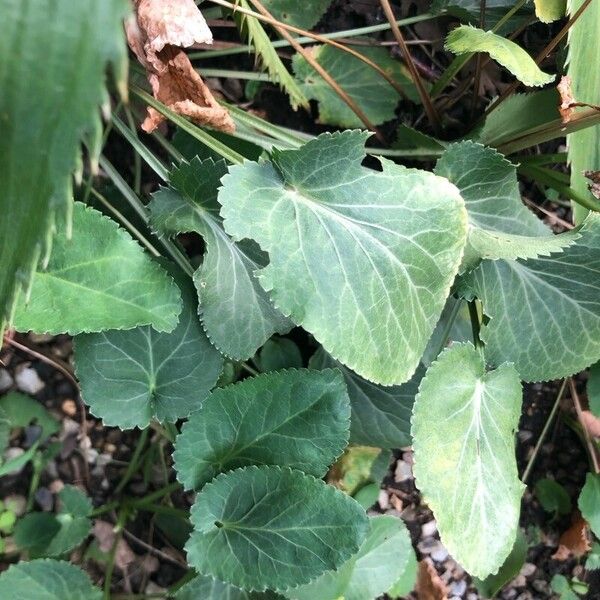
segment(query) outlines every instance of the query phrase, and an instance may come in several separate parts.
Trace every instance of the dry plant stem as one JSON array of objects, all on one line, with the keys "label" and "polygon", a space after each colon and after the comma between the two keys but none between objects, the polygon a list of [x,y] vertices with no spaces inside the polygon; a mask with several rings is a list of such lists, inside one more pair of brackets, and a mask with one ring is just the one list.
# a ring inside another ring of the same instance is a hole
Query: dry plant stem
[{"label": "dry plant stem", "polygon": [[391,6],[388,0],[379,0],[401,51],[403,57],[410,72],[430,122],[436,133],[439,135],[441,131],[441,123],[440,118],[423,83],[420,74],[413,61],[408,47],[398,26]]},{"label": "dry plant stem", "polygon": [[[385,139],[362,110],[321,65],[315,60],[314,56],[301,45],[295,41],[293,37],[283,28],[278,24],[273,24],[273,26],[282,37],[287,40],[290,44],[313,68],[328,84],[348,106],[369,130],[373,131],[381,142],[385,144]],[[250,0],[251,2],[260,13],[274,20],[272,16],[259,0]]]},{"label": "dry plant stem", "polygon": [[528,478],[531,473],[534,463],[541,448],[558,409],[566,388],[567,379],[564,379],[558,392],[553,406],[535,446],[532,454],[523,473],[522,482],[526,483]]},{"label": "dry plant stem", "polygon": [[[248,16],[254,17],[260,21],[267,23],[276,28],[281,29],[307,37],[309,37],[321,43],[328,44],[350,54],[363,62],[372,68],[384,78],[404,99],[408,99],[407,95],[400,84],[383,69],[378,65],[367,57],[353,49],[324,36],[283,23],[272,17],[269,13],[265,14],[255,12],[236,5],[226,0],[210,0],[211,2]],[[296,47],[291,43],[289,38],[285,38],[289,45]],[[294,43],[298,42],[294,38]]]},{"label": "dry plant stem", "polygon": [[[535,61],[538,66],[547,56],[560,42],[566,35],[570,29],[580,17],[589,5],[592,0],[586,0],[571,18],[543,50],[536,56]],[[520,83],[517,79],[503,92],[503,94],[487,108],[483,116],[486,116],[497,107],[516,90]]]},{"label": "dry plant stem", "polygon": [[582,412],[582,408],[575,384],[571,377],[569,380],[571,394],[579,422],[582,428],[588,451],[594,471],[596,474],[600,473],[600,469],[596,448],[591,438],[588,428],[586,427]]}]

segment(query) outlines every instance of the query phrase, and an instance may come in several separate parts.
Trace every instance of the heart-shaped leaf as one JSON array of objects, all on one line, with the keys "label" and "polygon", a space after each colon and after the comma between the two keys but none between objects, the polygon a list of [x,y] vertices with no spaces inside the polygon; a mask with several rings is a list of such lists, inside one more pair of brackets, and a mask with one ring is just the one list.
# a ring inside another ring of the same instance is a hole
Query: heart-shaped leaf
[{"label": "heart-shaped leaf", "polygon": [[337,134],[324,134],[298,150],[273,152],[273,163],[250,163],[232,167],[219,194],[226,230],[237,239],[254,238],[269,254],[270,264],[259,272],[261,284],[270,291],[276,306],[315,336],[329,353],[367,379],[384,384],[400,384],[411,377],[442,310],[461,258],[467,227],[464,204],[456,188],[444,179],[422,171],[404,168],[383,159],[381,173],[362,167],[366,134],[350,131]]},{"label": "heart-shaped leaf", "polygon": [[498,571],[513,547],[519,519],[520,501],[524,486],[518,479],[514,434],[520,417],[522,392],[518,374],[512,365],[502,365],[496,371],[486,372],[482,354],[470,344],[455,344],[441,354],[438,360],[431,365],[421,383],[414,407],[412,429],[416,483],[435,516],[442,541],[457,561],[471,574],[481,579]]},{"label": "heart-shaped leaf", "polygon": [[105,425],[122,428],[145,427],[154,419],[160,422],[174,422],[199,408],[203,400],[216,383],[223,365],[223,358],[208,340],[197,315],[197,301],[191,285],[183,279],[177,283],[182,291],[183,307],[178,326],[170,333],[157,332],[147,326],[125,331],[111,331],[77,336],[74,341],[74,355],[77,377],[80,383],[82,398],[94,415],[103,419]]},{"label": "heart-shaped leaf", "polygon": [[186,547],[189,563],[200,572],[248,590],[263,591],[268,588],[278,591],[309,582],[326,571],[338,568],[358,550],[367,533],[368,520],[364,511],[357,502],[342,492],[313,477],[291,469],[269,466],[253,466],[219,475],[198,494],[191,512],[191,519],[195,529]]},{"label": "heart-shaped leaf", "polygon": [[319,477],[325,474],[329,465],[341,454],[348,441],[350,410],[346,387],[339,371],[329,369],[324,371],[292,370],[263,374],[214,391],[184,426],[176,441],[174,457],[179,479],[187,489],[199,489],[219,473],[239,467],[257,464],[288,466]]}]

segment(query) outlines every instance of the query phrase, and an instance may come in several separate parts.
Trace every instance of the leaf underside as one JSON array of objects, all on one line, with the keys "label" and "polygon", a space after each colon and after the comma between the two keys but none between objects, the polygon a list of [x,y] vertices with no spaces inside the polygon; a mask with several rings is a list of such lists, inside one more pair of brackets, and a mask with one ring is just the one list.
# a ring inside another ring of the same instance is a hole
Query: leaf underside
[{"label": "leaf underside", "polygon": [[554,81],[556,75],[551,75],[541,71],[535,62],[524,49],[514,42],[491,31],[487,31],[468,25],[461,25],[449,33],[444,48],[456,54],[479,52],[487,52],[490,57],[510,71],[518,80],[528,86],[542,86]]},{"label": "leaf underside", "polygon": [[498,571],[513,546],[517,530],[523,485],[518,479],[514,435],[520,417],[522,392],[518,374],[512,365],[505,364],[494,371],[486,373],[483,357],[471,344],[455,344],[441,354],[428,370],[422,381],[415,404],[412,423],[414,458],[414,471],[417,485],[435,516],[442,541],[452,555],[471,575],[481,578]]},{"label": "leaf underside", "polygon": [[594,213],[589,215],[579,231],[580,238],[571,246],[547,258],[511,261],[484,261],[464,279],[465,288],[482,302],[483,310],[489,321],[481,328],[481,337],[485,344],[486,359],[493,365],[509,362],[513,362],[523,380],[530,381],[552,380],[571,375],[584,369],[600,359],[600,216]]},{"label": "leaf underside", "polygon": [[350,418],[349,401],[342,375],[337,370],[315,371],[292,369],[264,374],[214,391],[184,426],[176,441],[174,457],[178,477],[187,489],[199,489],[219,473],[239,467],[260,464],[286,466],[320,477],[326,473],[328,466],[338,458],[347,444]]},{"label": "leaf underside", "polygon": [[308,582],[326,571],[338,568],[358,550],[367,533],[368,519],[358,503],[342,492],[311,476],[290,469],[270,466],[253,466],[219,475],[198,494],[191,512],[191,520],[195,529],[186,546],[189,563],[201,573],[249,590],[263,591],[268,588],[279,591]]},{"label": "leaf underside", "polygon": [[195,157],[190,163],[183,162],[170,172],[170,188],[161,188],[153,197],[149,205],[152,225],[160,233],[170,235],[185,232],[196,232],[203,237],[207,247],[202,264],[194,274],[194,282],[198,292],[203,323],[209,337],[221,352],[236,360],[244,360],[250,357],[275,333],[285,333],[292,327],[292,323],[276,310],[254,275],[255,271],[265,266],[267,259],[254,242],[246,241],[235,243],[224,231],[216,199],[221,177],[227,173],[226,161],[201,160]]},{"label": "leaf underside", "polygon": [[181,308],[180,292],[172,279],[160,265],[152,260],[132,238],[113,221],[81,203],[75,202],[73,209],[73,233],[69,240],[64,226],[59,226],[47,268],[38,270],[34,275],[29,303],[21,295],[12,324],[17,330],[56,334],[63,333],[75,334],[110,329],[130,329],[139,325],[150,325],[159,331],[170,331],[175,328]]},{"label": "leaf underside", "polygon": [[368,380],[383,384],[399,384],[410,379],[439,317],[462,256],[467,227],[464,204],[456,188],[443,179],[429,173],[401,167],[382,159],[383,172],[376,172],[361,166],[366,135],[355,130],[336,134],[323,134],[298,150],[273,152],[273,163],[249,163],[231,168],[218,195],[226,230],[237,239],[252,238],[269,254],[270,264],[259,272],[260,283],[270,292],[276,306],[317,338],[329,353]]},{"label": "leaf underside", "polygon": [[0,206],[0,333],[5,321],[11,321],[18,288],[27,289],[39,259],[50,252],[53,229],[56,224],[68,230],[71,216],[71,177],[79,162],[79,145],[83,135],[90,135],[92,149],[96,150],[101,131],[98,107],[108,99],[104,86],[106,65],[111,63],[121,90],[124,86],[127,56],[122,25],[129,4],[124,0],[77,0],[58,0],[49,4],[46,0],[4,0],[2,4],[3,30],[0,40],[0,110],[0,171],[2,175],[2,191]]}]

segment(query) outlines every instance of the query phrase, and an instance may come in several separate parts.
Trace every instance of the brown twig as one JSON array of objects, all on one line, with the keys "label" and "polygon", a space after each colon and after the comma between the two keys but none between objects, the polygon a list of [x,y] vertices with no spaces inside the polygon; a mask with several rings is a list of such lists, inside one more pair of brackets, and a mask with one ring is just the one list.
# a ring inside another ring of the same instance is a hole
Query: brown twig
[{"label": "brown twig", "polygon": [[[593,0],[586,0],[581,6],[550,42],[535,58],[535,62],[538,66],[560,42],[566,35],[570,29],[582,15],[591,2]],[[515,80],[486,110],[483,116],[487,116],[490,112],[494,110],[516,90],[520,83],[518,80]]]},{"label": "brown twig", "polygon": [[431,124],[438,135],[441,133],[441,120],[422,81],[420,74],[413,61],[408,47],[398,25],[389,0],[380,0],[380,2],[395,38],[396,38],[403,57],[409,70],[422,102],[426,113]]},{"label": "brown twig", "polygon": [[404,99],[408,99],[408,96],[400,84],[382,68],[369,58],[349,47],[336,41],[320,35],[279,21],[271,15],[267,16],[234,4],[226,0],[209,0],[213,3],[243,14],[253,17],[260,21],[267,23],[273,26],[305,37],[309,37],[321,43],[330,45],[344,52],[348,53],[369,66],[373,69],[389,83]]},{"label": "brown twig", "polygon": [[595,446],[592,440],[588,429],[586,426],[580,401],[575,384],[571,377],[569,381],[572,399],[574,404],[579,422],[582,428],[588,451],[594,471],[596,474],[600,473],[600,468]]},{"label": "brown twig", "polygon": [[[283,38],[287,40],[294,49],[307,61],[356,115],[367,128],[375,133],[378,139],[385,144],[385,139],[368,117],[356,103],[335,80],[316,60],[313,55],[294,39],[284,28],[277,24],[272,25]],[[249,0],[261,14],[272,19],[272,16],[259,0]]]}]

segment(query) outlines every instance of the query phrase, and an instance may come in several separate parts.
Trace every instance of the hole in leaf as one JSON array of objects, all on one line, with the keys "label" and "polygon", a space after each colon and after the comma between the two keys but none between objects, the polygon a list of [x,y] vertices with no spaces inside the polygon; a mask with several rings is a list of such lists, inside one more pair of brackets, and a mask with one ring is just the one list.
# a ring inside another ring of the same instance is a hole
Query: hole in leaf
[{"label": "hole in leaf", "polygon": [[214,524],[217,528],[221,528],[223,527],[223,523],[219,521],[215,521]]}]

